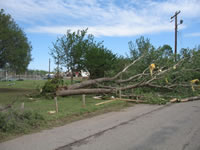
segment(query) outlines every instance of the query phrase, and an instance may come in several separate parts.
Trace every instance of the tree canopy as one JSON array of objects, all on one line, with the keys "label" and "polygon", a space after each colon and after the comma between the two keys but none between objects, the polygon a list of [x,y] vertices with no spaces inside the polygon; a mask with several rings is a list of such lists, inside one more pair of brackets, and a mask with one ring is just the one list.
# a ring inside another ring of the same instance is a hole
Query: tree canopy
[{"label": "tree canopy", "polygon": [[83,52],[86,47],[86,38],[85,40],[87,29],[85,30],[79,30],[76,32],[71,32],[69,29],[66,34],[59,38],[57,38],[56,42],[53,43],[53,48],[51,48],[51,53],[50,53],[53,57],[57,65],[62,65],[65,67],[67,67],[68,71],[70,71],[72,72],[71,77],[71,82],[73,82],[73,74],[75,71],[83,69]]},{"label": "tree canopy", "polygon": [[98,78],[103,77],[109,75],[110,71],[115,69],[115,68],[117,64],[117,59],[118,59],[116,54],[114,54],[108,49],[104,47],[103,42],[98,42],[94,41],[94,38],[91,34],[88,41],[88,46],[86,50],[85,48],[84,55],[84,63],[83,61],[84,66],[90,73],[90,77],[94,79],[94,78]]},{"label": "tree canopy", "polygon": [[31,53],[32,47],[25,34],[22,29],[18,26],[9,14],[5,14],[4,10],[2,8],[0,11],[0,68],[9,68],[17,72],[15,73],[20,73],[25,71],[27,69],[28,65],[32,59],[31,58]]},{"label": "tree canopy", "polygon": [[79,30],[76,32],[71,32],[69,29],[66,34],[67,35],[63,35],[60,39],[59,37],[55,43],[53,43],[53,47],[51,50],[51,54],[57,63],[58,63],[68,68],[68,70],[72,71],[72,73],[75,71],[86,70],[90,72],[90,77],[93,78],[104,77],[105,73],[116,67],[117,60],[117,56],[114,54],[109,50],[103,46],[103,42],[97,42],[94,40],[94,36],[90,34],[86,36],[87,30],[88,29],[84,30]]}]

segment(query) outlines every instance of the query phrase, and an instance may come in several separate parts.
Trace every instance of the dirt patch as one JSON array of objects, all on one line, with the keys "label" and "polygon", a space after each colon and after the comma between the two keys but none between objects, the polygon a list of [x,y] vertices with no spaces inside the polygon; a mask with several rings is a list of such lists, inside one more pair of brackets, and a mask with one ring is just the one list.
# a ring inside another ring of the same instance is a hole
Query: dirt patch
[{"label": "dirt patch", "polygon": [[34,90],[26,89],[12,88],[0,88],[0,93],[11,93],[15,92],[13,93],[18,92],[22,93],[27,92],[31,92]]}]

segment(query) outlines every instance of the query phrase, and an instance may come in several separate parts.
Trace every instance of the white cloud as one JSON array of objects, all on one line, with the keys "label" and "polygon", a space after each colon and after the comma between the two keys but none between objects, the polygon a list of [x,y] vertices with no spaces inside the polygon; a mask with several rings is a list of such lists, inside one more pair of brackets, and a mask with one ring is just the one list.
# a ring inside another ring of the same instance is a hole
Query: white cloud
[{"label": "white cloud", "polygon": [[176,11],[180,10],[181,12],[181,16],[186,17],[184,18],[199,17],[200,15],[200,1],[198,0],[169,0],[167,1],[166,1],[162,3],[157,3],[157,7],[156,5],[158,11],[169,14],[170,12],[170,14],[175,12]]},{"label": "white cloud", "polygon": [[121,25],[117,25],[115,26],[38,26],[34,28],[31,28],[27,29],[27,32],[40,33],[47,33],[58,34],[62,34],[66,33],[67,30],[76,31],[79,29],[84,29],[88,28],[88,33],[92,34],[96,36],[131,36],[143,34],[150,33],[155,33],[163,31],[168,31],[174,29],[167,25],[163,26],[157,25],[149,27],[141,26],[135,26],[133,29],[131,26]]},{"label": "white cloud", "polygon": [[154,33],[173,30],[173,25],[169,23],[171,17],[176,10],[181,10],[180,18],[181,16],[185,19],[196,18],[200,17],[200,0],[168,0],[164,1],[146,0],[142,1],[136,0],[131,0],[125,1],[121,4],[116,4],[116,0],[107,1],[99,0],[30,0],[8,0],[4,1],[0,1],[0,6],[6,10],[9,13],[17,20],[29,24],[25,31],[39,33],[44,33],[63,34],[69,29],[73,30],[89,28],[89,32],[97,36],[130,36],[149,33]]},{"label": "white cloud", "polygon": [[185,37],[200,37],[200,32],[194,32],[196,33],[191,33],[185,34]]}]

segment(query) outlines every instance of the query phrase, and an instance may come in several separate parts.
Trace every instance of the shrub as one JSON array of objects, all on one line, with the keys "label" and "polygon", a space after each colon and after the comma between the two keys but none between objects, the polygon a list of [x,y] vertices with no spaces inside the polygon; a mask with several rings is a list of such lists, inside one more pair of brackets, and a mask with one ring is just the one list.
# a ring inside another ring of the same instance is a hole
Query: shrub
[{"label": "shrub", "polygon": [[27,128],[34,128],[40,126],[41,123],[45,121],[44,117],[40,114],[36,112],[28,111],[23,111],[23,112],[15,110],[11,110],[8,112],[0,112],[0,131],[3,132],[25,132]]},{"label": "shrub", "polygon": [[64,83],[63,78],[59,76],[55,76],[55,78],[51,79],[48,80],[45,84],[42,89],[42,94],[45,95],[47,94],[48,96],[48,93],[52,93],[52,94],[57,91],[55,90],[60,86],[58,85],[63,85]]}]

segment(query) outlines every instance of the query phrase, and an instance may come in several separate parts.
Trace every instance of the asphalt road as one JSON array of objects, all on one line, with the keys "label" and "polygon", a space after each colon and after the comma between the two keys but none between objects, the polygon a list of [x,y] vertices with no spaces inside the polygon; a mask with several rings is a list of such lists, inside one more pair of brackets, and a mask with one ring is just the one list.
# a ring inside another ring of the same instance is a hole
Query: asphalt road
[{"label": "asphalt road", "polygon": [[200,150],[200,101],[196,101],[192,102],[180,103],[177,104],[161,106],[149,105],[137,105],[119,112],[113,112],[87,119],[78,121],[61,127],[58,127],[38,133],[23,136],[6,142],[0,143],[0,150],[72,150]]},{"label": "asphalt road", "polygon": [[136,119],[131,120],[114,128],[101,133],[95,135],[80,141],[78,141],[70,145],[63,146],[58,150],[200,150],[200,101],[194,101],[196,102],[191,102],[175,104],[167,107],[163,108],[157,110],[142,116]]}]

